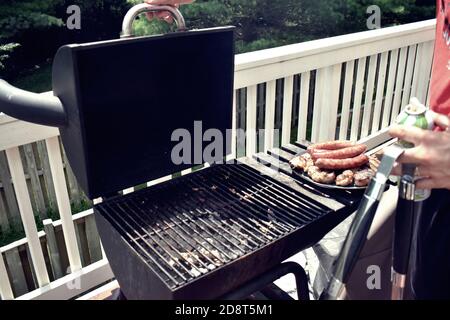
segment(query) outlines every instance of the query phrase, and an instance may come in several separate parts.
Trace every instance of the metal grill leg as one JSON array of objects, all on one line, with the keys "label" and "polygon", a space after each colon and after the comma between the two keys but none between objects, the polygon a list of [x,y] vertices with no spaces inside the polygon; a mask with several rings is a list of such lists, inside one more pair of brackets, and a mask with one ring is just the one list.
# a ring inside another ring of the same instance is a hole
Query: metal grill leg
[{"label": "metal grill leg", "polygon": [[299,264],[292,262],[286,262],[277,266],[260,276],[248,282],[244,285],[230,293],[227,294],[220,299],[225,300],[239,300],[244,299],[256,292],[263,289],[278,279],[288,274],[292,273],[295,277],[296,281],[298,300],[309,300],[308,278],[304,269]]}]

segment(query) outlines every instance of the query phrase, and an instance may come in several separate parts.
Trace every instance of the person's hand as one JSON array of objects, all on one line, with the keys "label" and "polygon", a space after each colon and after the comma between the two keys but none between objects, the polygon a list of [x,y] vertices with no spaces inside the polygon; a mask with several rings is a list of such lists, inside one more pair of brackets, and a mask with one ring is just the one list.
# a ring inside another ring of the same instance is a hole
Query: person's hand
[{"label": "person's hand", "polygon": [[[147,0],[145,1],[147,4],[154,5],[167,5],[179,8],[179,5],[192,3],[195,0]],[[173,18],[169,12],[159,12],[155,13],[151,12],[149,12],[145,14],[149,20],[156,18],[163,20],[169,23],[173,23]]]},{"label": "person's hand", "polygon": [[420,189],[434,189],[443,188],[450,189],[450,132],[448,128],[450,128],[450,118],[446,116],[435,113],[432,114],[436,125],[445,131],[438,132],[419,129],[419,128],[407,126],[396,126],[390,129],[389,133],[393,137],[413,143],[415,147],[407,150],[400,158],[397,165],[394,168],[393,175],[401,175],[401,163],[410,163],[418,165],[416,173],[421,179],[417,182],[416,187]]}]

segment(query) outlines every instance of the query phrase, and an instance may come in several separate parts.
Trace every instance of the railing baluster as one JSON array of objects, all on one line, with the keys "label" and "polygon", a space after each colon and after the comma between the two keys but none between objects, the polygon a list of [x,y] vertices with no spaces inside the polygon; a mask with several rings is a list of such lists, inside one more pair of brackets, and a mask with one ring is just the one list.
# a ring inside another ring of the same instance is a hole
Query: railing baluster
[{"label": "railing baluster", "polygon": [[0,296],[2,300],[9,300],[14,299],[13,291],[12,290],[11,283],[10,283],[2,253],[0,252]]},{"label": "railing baluster", "polygon": [[430,103],[431,97],[430,83],[427,87],[427,96],[425,105],[428,106],[430,106],[431,102]]},{"label": "railing baluster", "polygon": [[370,58],[368,75],[366,87],[365,97],[364,104],[363,119],[361,131],[361,138],[364,138],[368,136],[370,128],[370,122],[372,114],[373,109],[372,107],[374,90],[378,59],[378,55],[372,55]]},{"label": "railing baluster", "polygon": [[84,247],[83,246],[86,242],[84,236],[83,238],[84,233],[84,231],[82,235],[82,232],[83,229],[80,222],[78,220],[74,225],[76,237],[77,245],[79,249],[80,247],[80,257],[81,265],[85,268],[88,264],[88,260],[89,256],[87,252],[85,251],[87,247],[88,246]]},{"label": "railing baluster", "polygon": [[399,113],[401,106],[401,99],[403,91],[403,85],[405,76],[406,62],[407,55],[408,49],[407,47],[403,47],[400,51],[399,61],[398,66],[394,97],[392,110],[390,124],[394,123]]},{"label": "railing baluster", "polygon": [[312,141],[314,142],[334,139],[336,131],[339,94],[341,69],[342,65],[340,64],[335,65],[317,70],[313,118]]},{"label": "railing baluster", "polygon": [[388,57],[388,52],[384,52],[381,54],[380,65],[378,72],[378,79],[377,86],[375,103],[373,120],[372,121],[372,125],[371,132],[372,134],[379,130],[380,128],[381,111],[383,103],[384,94],[386,82],[386,76]]},{"label": "railing baluster", "polygon": [[430,105],[429,101],[430,85],[433,57],[434,49],[434,41],[430,41],[425,43],[426,53],[429,56],[425,56],[423,60],[426,66],[426,69],[423,76],[423,90],[427,92],[427,101],[426,105],[428,106]]},{"label": "railing baluster", "polygon": [[415,64],[413,79],[412,85],[411,96],[416,97],[422,102],[426,100],[428,88],[429,79],[431,70],[433,55],[434,41],[428,41],[423,43],[418,44],[417,53]]},{"label": "railing baluster", "polygon": [[6,154],[2,151],[0,151],[0,179],[2,183],[4,193],[6,202],[5,205],[8,206],[11,225],[14,225],[20,231],[24,230],[20,221],[20,214],[16,199],[14,190],[13,186],[11,182],[11,176],[8,170],[8,162],[6,158]]},{"label": "railing baluster", "polygon": [[63,272],[61,265],[61,260],[59,251],[56,238],[55,230],[52,219],[47,219],[43,221],[44,229],[46,234],[47,250],[48,250],[50,263],[55,280],[64,276],[65,272]]},{"label": "railing baluster", "polygon": [[[28,292],[28,288],[25,274],[24,269],[24,265],[21,260],[18,248],[16,247],[5,252],[5,256],[6,262],[9,267],[11,280],[13,287],[14,292],[18,297]],[[33,271],[33,268],[31,268],[32,277],[36,282]]]},{"label": "railing baluster", "polygon": [[40,288],[41,287],[47,285],[49,282],[49,278],[40,242],[29,195],[26,182],[21,158],[18,147],[14,147],[6,150],[6,153],[16,196],[22,221],[29,247],[33,265]]},{"label": "railing baluster", "polygon": [[301,74],[301,83],[299,109],[298,132],[297,137],[298,141],[306,140],[307,129],[308,111],[309,100],[310,84],[310,71]]},{"label": "railing baluster", "polygon": [[256,124],[257,102],[257,85],[253,85],[247,88],[247,108],[246,131],[246,155],[251,156],[256,153]]},{"label": "railing baluster", "polygon": [[65,179],[61,152],[58,137],[53,137],[45,140],[49,157],[49,162],[53,177],[58,207],[61,219],[62,228],[64,236],[68,256],[71,269],[71,272],[81,269],[80,251],[77,244],[69,197]]},{"label": "railing baluster", "polygon": [[85,225],[86,235],[91,263],[97,262],[102,259],[101,243],[96,224],[94,215],[90,215],[85,218]]},{"label": "railing baluster", "polygon": [[28,173],[29,178],[30,176],[30,182],[32,194],[36,208],[40,217],[44,220],[47,216],[46,207],[39,177],[37,170],[37,166],[32,144],[23,145],[23,149],[25,157],[25,163]]},{"label": "railing baluster", "polygon": [[237,100],[236,102],[237,96],[237,90],[233,90],[233,94],[232,115],[232,122],[231,143],[231,152],[230,157],[234,160],[237,156]]},{"label": "railing baluster", "polygon": [[319,138],[320,128],[321,113],[323,112],[322,93],[324,89],[323,78],[319,76],[319,70],[316,70],[316,75],[314,89],[314,101],[312,121],[311,142],[317,143]]},{"label": "railing baluster", "polygon": [[264,152],[274,147],[274,133],[275,111],[276,87],[276,79],[271,81],[267,82],[266,93],[265,117],[264,140]]},{"label": "railing baluster", "polygon": [[284,83],[284,91],[283,106],[282,129],[282,145],[286,145],[290,143],[291,130],[292,122],[292,114],[293,94],[293,90],[294,76],[292,75],[285,78]]},{"label": "railing baluster", "polygon": [[67,180],[69,191],[69,199],[75,203],[79,204],[82,198],[82,197],[77,181],[68,161],[66,153],[64,149],[65,148],[62,148],[63,160],[65,165],[65,169],[67,176]]},{"label": "railing baluster", "polygon": [[55,208],[56,204],[56,196],[52,177],[49,163],[48,158],[48,153],[44,141],[38,141],[37,144],[38,153],[41,161],[43,173],[43,176],[46,188],[46,192],[48,196],[49,200],[49,204],[52,209]]},{"label": "railing baluster", "polygon": [[357,75],[356,79],[354,99],[351,130],[351,135],[350,139],[354,141],[358,139],[359,135],[360,123],[360,115],[361,111],[362,97],[364,86],[364,79],[366,67],[366,57],[359,59],[358,64]]},{"label": "railing baluster", "polygon": [[350,114],[350,109],[351,99],[353,84],[354,68],[355,60],[351,60],[346,63],[346,68],[344,86],[343,92],[342,107],[340,124],[339,139],[346,140],[348,135],[348,131]]},{"label": "railing baluster", "polygon": [[5,233],[9,231],[10,229],[10,225],[6,209],[6,205],[3,200],[3,198],[0,192],[0,232],[4,232]]},{"label": "railing baluster", "polygon": [[388,126],[390,122],[390,118],[392,107],[393,95],[396,77],[396,73],[398,61],[399,49],[391,50],[390,56],[389,69],[388,82],[387,84],[385,100],[383,114],[382,129]]},{"label": "railing baluster", "polygon": [[416,57],[416,52],[417,46],[413,45],[408,47],[408,55],[406,69],[403,91],[401,107],[403,108],[410,103],[411,93],[412,80],[414,68],[414,64]]}]

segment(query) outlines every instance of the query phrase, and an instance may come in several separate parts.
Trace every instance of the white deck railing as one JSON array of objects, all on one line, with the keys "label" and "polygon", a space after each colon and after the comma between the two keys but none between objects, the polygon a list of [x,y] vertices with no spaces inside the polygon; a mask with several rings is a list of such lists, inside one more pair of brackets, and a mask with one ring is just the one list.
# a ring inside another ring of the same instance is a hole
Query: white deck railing
[{"label": "white deck railing", "polygon": [[[277,142],[272,135],[272,129],[281,129],[281,143],[286,144],[298,139],[316,141],[338,138],[358,140],[375,133],[391,124],[395,117],[412,95],[427,102],[433,49],[435,21],[431,20],[400,26],[324,39],[244,54],[236,55],[235,90],[233,128],[243,128],[248,132],[243,146],[247,155],[273,147]],[[5,150],[16,197],[26,237],[20,244],[26,244],[31,257],[31,269],[39,288],[18,298],[24,299],[71,298],[114,277],[105,258],[83,268],[71,211],[60,148],[57,138],[59,134],[57,129],[22,122],[0,114],[0,151]],[[51,171],[71,273],[51,282],[49,276],[49,262],[45,260],[40,238],[43,234],[37,231],[25,175],[18,147],[45,139]],[[5,252],[18,245],[14,243],[0,249],[0,295],[2,299],[14,299],[14,284],[10,278],[11,270],[22,266],[8,264],[4,258]],[[256,129],[266,129],[262,148],[257,142]],[[281,111],[281,125],[276,123],[276,110]],[[235,135],[233,142],[235,155],[239,146]],[[244,113],[246,121],[238,121]]]}]

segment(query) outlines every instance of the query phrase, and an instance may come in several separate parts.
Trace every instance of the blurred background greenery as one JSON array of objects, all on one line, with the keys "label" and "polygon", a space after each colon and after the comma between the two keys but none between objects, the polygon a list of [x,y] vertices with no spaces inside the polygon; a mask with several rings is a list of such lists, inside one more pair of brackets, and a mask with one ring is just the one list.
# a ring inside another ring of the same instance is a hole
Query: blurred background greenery
[{"label": "blurred background greenery", "polygon": [[[233,25],[237,26],[236,41],[236,51],[240,53],[268,48],[282,45],[366,30],[367,6],[378,5],[381,9],[381,26],[385,27],[433,18],[435,14],[435,0],[202,0],[198,0],[192,4],[180,7],[190,28],[200,28],[225,25]],[[5,78],[21,88],[37,92],[41,92],[51,90],[51,61],[58,47],[64,44],[85,42],[117,38],[120,32],[122,19],[128,8],[143,0],[2,0],[0,4],[0,77]],[[142,19],[135,21],[135,30],[138,35],[164,33],[175,28],[161,21]],[[71,30],[65,27],[67,7],[74,4],[79,5],[81,9],[81,30]]]}]

